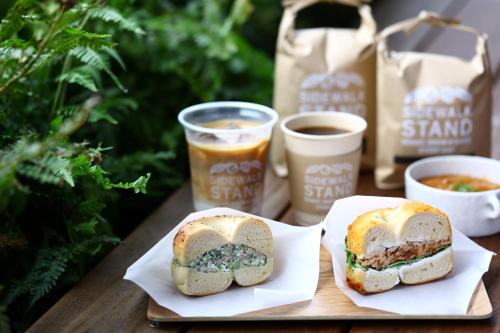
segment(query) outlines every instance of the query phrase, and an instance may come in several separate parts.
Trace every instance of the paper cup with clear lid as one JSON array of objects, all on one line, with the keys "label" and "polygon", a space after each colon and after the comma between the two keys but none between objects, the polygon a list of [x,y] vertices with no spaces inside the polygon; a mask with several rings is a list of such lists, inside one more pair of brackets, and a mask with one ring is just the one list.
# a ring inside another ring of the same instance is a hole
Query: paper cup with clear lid
[{"label": "paper cup with clear lid", "polygon": [[268,149],[273,127],[277,120],[278,116],[276,112],[268,107],[256,104],[243,102],[212,102],[195,105],[187,108],[179,113],[178,119],[184,128],[188,145],[194,206],[197,211],[217,207],[228,207],[259,215],[262,203],[264,180]]}]

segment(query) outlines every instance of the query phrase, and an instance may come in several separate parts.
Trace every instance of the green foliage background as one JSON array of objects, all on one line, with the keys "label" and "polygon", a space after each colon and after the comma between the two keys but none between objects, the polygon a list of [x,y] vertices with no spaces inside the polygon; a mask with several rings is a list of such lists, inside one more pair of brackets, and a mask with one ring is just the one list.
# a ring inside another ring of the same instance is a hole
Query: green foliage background
[{"label": "green foliage background", "polygon": [[[199,102],[215,100],[242,100],[271,105],[274,49],[282,8],[279,1],[251,0],[1,0],[0,8],[0,266],[0,333],[24,330],[44,312],[169,195],[187,179],[189,172],[183,131],[176,118],[180,109]],[[330,25],[334,16],[342,26],[357,25],[355,10],[343,7],[335,8],[336,16],[321,5],[304,11],[296,26]]]},{"label": "green foliage background", "polygon": [[177,113],[186,106],[203,101],[218,100],[245,100],[270,105],[273,79],[272,55],[281,8],[279,2],[236,0],[163,1],[159,0],[80,0],[2,0],[0,6],[0,177],[0,332],[23,331],[128,233],[166,197],[186,180],[188,169],[183,133],[176,120]]}]

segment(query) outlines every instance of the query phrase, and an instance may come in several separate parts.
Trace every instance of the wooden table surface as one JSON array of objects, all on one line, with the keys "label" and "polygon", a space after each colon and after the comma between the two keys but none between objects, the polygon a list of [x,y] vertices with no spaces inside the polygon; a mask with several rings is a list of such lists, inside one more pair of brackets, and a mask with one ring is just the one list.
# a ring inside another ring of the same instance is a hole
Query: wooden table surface
[{"label": "wooden table surface", "polygon": [[[101,262],[78,284],[63,297],[30,328],[29,332],[154,332],[162,331],[173,332],[301,332],[464,332],[472,331],[500,333],[500,258],[494,256],[489,272],[484,275],[483,279],[492,303],[494,314],[490,319],[477,321],[309,321],[244,322],[226,323],[219,322],[203,323],[184,323],[168,324],[159,328],[150,327],[146,314],[148,297],[144,291],[131,282],[123,280],[126,268],[141,256],[165,235],[188,214],[193,211],[190,184],[186,184],[169,198],[148,218]],[[293,224],[293,215],[289,205],[288,185],[285,180],[277,178],[269,171],[266,180],[266,198],[263,209],[263,216]],[[357,194],[392,196],[405,196],[402,190],[383,191],[375,189],[372,174],[361,174]],[[492,236],[473,239],[479,244],[495,252],[500,252],[500,234]]]}]

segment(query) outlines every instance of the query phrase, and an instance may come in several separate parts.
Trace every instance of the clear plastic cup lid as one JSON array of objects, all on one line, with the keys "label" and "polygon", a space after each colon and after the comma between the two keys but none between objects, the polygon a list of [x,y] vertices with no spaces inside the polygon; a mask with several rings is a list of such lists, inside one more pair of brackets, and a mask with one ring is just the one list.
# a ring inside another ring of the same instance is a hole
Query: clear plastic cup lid
[{"label": "clear plastic cup lid", "polygon": [[[254,103],[225,101],[226,102],[212,102],[195,105],[187,108],[181,111],[178,116],[179,122],[187,129],[198,132],[216,134],[237,134],[253,132],[256,133],[270,131],[278,119],[278,115],[275,111],[268,107]],[[236,127],[218,128],[204,127],[203,124],[217,121],[226,119],[231,119],[254,122],[259,125],[248,127]]]}]

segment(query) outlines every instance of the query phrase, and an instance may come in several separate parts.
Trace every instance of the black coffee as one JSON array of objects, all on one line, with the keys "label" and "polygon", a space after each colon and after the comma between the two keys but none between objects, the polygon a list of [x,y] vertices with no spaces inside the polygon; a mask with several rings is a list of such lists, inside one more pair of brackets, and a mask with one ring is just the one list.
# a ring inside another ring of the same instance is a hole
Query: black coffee
[{"label": "black coffee", "polygon": [[315,135],[335,135],[349,133],[349,131],[348,130],[327,126],[313,126],[309,127],[305,127],[296,129],[293,130],[296,132],[304,134]]}]

